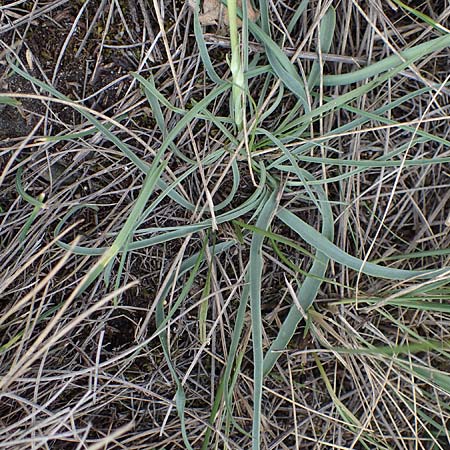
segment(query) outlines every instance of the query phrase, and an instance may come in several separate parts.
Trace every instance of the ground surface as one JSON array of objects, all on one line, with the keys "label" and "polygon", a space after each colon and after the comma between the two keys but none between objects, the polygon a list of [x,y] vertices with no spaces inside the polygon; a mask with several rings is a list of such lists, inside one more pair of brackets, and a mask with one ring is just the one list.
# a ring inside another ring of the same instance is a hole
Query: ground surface
[{"label": "ground surface", "polygon": [[[274,449],[447,449],[450,444],[449,289],[446,272],[417,273],[449,267],[449,165],[448,88],[450,42],[397,61],[381,71],[374,64],[407,49],[448,36],[450,7],[447,1],[408,2],[415,12],[386,1],[305,1],[300,15],[298,1],[260,2],[257,26],[270,31],[275,50],[259,34],[249,34],[247,118],[243,133],[233,123],[229,88],[219,80],[232,80],[226,57],[231,52],[226,23],[200,26],[189,3],[145,0],[4,1],[0,7],[0,90],[9,98],[0,107],[0,448],[101,449],[251,448]],[[294,336],[274,353],[276,361],[261,381],[258,376],[268,365],[269,348],[290,316],[297,317]],[[350,84],[344,75],[339,82],[326,76],[355,72],[364,67],[375,67],[373,72]],[[153,190],[145,173],[161,166],[160,181]],[[124,236],[124,240],[109,260],[100,257]],[[290,223],[285,209],[305,222]],[[315,241],[306,224],[321,233]],[[306,85],[311,84],[302,98],[297,87]]]}]

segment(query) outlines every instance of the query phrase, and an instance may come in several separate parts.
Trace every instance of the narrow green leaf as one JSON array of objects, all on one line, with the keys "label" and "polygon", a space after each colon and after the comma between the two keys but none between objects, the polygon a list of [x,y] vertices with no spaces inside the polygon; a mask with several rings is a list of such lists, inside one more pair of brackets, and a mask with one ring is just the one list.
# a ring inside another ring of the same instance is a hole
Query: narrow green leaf
[{"label": "narrow green leaf", "polygon": [[[264,236],[255,232],[252,238],[252,242],[250,248],[249,273],[250,295],[253,350],[254,370],[253,418],[252,437],[252,446],[253,450],[260,450],[262,390],[263,382],[263,362],[261,300],[263,263],[262,248]],[[267,230],[274,215],[277,207],[276,192],[273,192],[265,204],[260,214],[256,223],[257,227]]]},{"label": "narrow green leaf", "polygon": [[[335,28],[336,24],[336,14],[335,9],[331,6],[327,11],[323,17],[320,23],[319,31],[320,41],[320,46],[319,48],[321,53],[329,53],[331,46],[333,38]],[[308,77],[308,85],[310,89],[317,85],[320,79],[320,62],[317,60],[315,60],[312,65],[311,70]]]},{"label": "narrow green leaf", "polygon": [[[356,71],[337,75],[328,75],[323,78],[323,86],[339,86],[351,84],[370,78],[374,77],[386,71],[391,71],[400,67],[405,68],[410,64],[417,60],[437,51],[442,50],[450,45],[450,35],[447,35],[439,37],[407,49],[403,51],[398,55],[393,55]],[[404,64],[405,61],[409,63],[405,67]]]},{"label": "narrow green leaf", "polygon": [[12,106],[20,106],[21,104],[22,103],[18,100],[14,98],[3,95],[0,95],[0,104]]},{"label": "narrow green leaf", "polygon": [[[281,352],[287,347],[299,324],[315,299],[324,278],[329,261],[329,255],[318,247],[313,246],[317,251],[316,256],[307,277],[303,282],[296,294],[298,305],[294,303],[291,307],[288,314],[281,327],[276,338],[273,342],[265,356],[264,361],[264,375],[266,375],[271,371],[279,357]],[[315,232],[324,240],[333,240],[334,234],[334,226],[333,217],[330,204],[322,187],[318,186],[315,189],[318,196],[318,209],[322,215],[322,228],[321,233]],[[304,179],[308,181],[315,178],[305,170],[298,167],[297,172]],[[280,210],[277,215],[280,219]]]},{"label": "narrow green leaf", "polygon": [[423,271],[405,270],[380,266],[369,262],[365,262],[348,254],[339,248],[308,224],[284,208],[281,208],[277,214],[280,219],[308,243],[322,252],[335,261],[343,265],[368,275],[386,279],[401,280],[410,279],[415,277],[423,279],[430,279],[445,273],[450,269],[444,268],[437,270],[427,270]]}]

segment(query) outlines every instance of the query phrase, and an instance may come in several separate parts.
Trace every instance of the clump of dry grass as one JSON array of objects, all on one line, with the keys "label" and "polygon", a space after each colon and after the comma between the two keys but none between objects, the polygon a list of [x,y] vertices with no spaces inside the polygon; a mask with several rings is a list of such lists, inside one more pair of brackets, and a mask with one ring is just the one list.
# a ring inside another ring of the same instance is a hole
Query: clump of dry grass
[{"label": "clump of dry grass", "polygon": [[[230,48],[226,29],[198,27],[198,12],[183,3],[89,1],[83,2],[17,1],[0,7],[1,98],[0,122],[18,124],[0,144],[0,448],[249,448],[444,449],[448,447],[450,376],[449,357],[448,226],[448,83],[446,30],[448,11],[438,1],[410,11],[397,2],[357,1],[327,2],[260,2],[260,22],[247,24],[250,44],[241,48],[241,61],[247,73],[242,124],[234,127],[236,102],[230,104],[230,73],[226,58]],[[444,42],[438,50],[401,58],[390,68],[349,84],[331,76],[353,72],[438,38]],[[272,346],[291,317],[296,333],[280,348]],[[247,39],[245,19],[240,39]]]}]

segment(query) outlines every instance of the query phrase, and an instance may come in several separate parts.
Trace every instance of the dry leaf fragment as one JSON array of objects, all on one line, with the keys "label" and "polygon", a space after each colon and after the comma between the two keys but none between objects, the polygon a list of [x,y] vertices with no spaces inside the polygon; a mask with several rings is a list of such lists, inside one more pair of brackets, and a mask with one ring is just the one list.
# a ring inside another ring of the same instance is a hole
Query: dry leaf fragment
[{"label": "dry leaf fragment", "polygon": [[[199,20],[202,26],[215,25],[221,25],[223,24],[228,25],[228,14],[226,9],[220,0],[203,0],[202,5],[203,5],[201,13],[199,16]],[[253,21],[253,22],[257,20],[259,16],[259,12],[253,7],[250,0],[246,0],[247,4],[247,11],[249,20]],[[189,0],[189,4],[191,8],[195,8],[197,3],[200,0]],[[241,8],[242,4],[241,0],[237,0],[238,7]],[[241,21],[238,19],[238,25],[241,26]]]}]

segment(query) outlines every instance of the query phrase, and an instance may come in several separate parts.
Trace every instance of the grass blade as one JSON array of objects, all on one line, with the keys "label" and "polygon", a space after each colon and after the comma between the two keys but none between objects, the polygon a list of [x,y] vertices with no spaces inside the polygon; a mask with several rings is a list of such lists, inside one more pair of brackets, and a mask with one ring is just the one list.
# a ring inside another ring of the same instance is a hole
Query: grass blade
[{"label": "grass blade", "polygon": [[280,219],[307,242],[325,254],[331,259],[343,265],[371,276],[388,279],[397,280],[404,280],[413,278],[426,279],[433,278],[448,273],[449,269],[445,268],[437,270],[407,270],[385,267],[368,262],[364,263],[365,262],[343,251],[308,224],[286,209],[282,208],[277,212],[277,217]]},{"label": "grass blade", "polygon": [[[319,29],[319,37],[320,47],[319,49],[321,53],[328,53],[331,47],[332,42],[334,34],[336,23],[336,14],[335,9],[331,6],[327,11],[321,21]],[[320,79],[321,71],[320,63],[318,60],[314,60],[311,70],[308,77],[308,85],[310,89],[311,89],[317,85]]]},{"label": "grass blade", "polygon": [[[253,450],[260,450],[261,421],[262,389],[263,383],[263,356],[261,304],[262,277],[263,263],[262,248],[264,236],[254,232],[250,249],[249,271],[250,299],[252,322],[252,334],[254,366],[254,384],[253,407],[252,446]],[[265,204],[256,222],[256,226],[265,230],[269,227],[277,206],[276,192],[273,192]]]},{"label": "grass blade", "polygon": [[[265,377],[271,371],[279,357],[281,351],[285,349],[292,338],[296,330],[298,325],[311,305],[314,301],[324,278],[329,261],[329,255],[314,245],[317,250],[316,256],[307,277],[302,284],[296,295],[298,303],[302,310],[300,312],[297,304],[293,304],[290,309],[288,314],[281,327],[276,338],[265,356],[263,369]],[[320,186],[316,190],[319,197],[318,203],[320,211],[322,215],[322,233],[316,232],[322,239],[332,241],[334,236],[334,227],[332,211],[324,190]],[[314,179],[313,176],[306,171],[299,168],[304,179],[309,180]],[[278,211],[277,216],[282,219]]]}]

